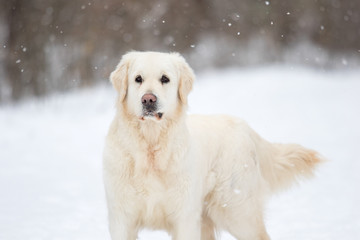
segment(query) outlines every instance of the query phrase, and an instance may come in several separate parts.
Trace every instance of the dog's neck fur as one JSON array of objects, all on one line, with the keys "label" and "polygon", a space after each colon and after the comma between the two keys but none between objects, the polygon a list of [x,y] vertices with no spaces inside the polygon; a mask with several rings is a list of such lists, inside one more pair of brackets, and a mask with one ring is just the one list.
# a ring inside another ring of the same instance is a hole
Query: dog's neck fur
[{"label": "dog's neck fur", "polygon": [[[137,151],[141,148],[148,153],[147,160],[147,166],[153,169],[160,170],[164,170],[168,167],[168,162],[159,162],[158,159],[163,159],[172,158],[169,156],[158,158],[159,154],[174,152],[169,150],[169,148],[185,147],[188,132],[185,123],[186,115],[181,112],[175,118],[171,119],[164,118],[160,120],[154,119],[149,119],[141,120],[140,118],[128,114],[125,107],[118,108],[118,109],[115,121],[119,136],[124,139],[131,138],[135,140],[130,142],[138,142],[137,146],[127,146],[130,148],[136,148],[129,152]],[[180,110],[184,112],[184,109]],[[166,149],[168,151],[162,151]],[[141,165],[143,163],[137,163]]]}]

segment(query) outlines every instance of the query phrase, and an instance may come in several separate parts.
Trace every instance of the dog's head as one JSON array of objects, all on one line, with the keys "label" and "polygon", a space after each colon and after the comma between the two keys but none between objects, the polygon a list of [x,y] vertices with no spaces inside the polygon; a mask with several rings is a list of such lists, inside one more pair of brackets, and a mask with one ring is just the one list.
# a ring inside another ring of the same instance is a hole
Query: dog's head
[{"label": "dog's head", "polygon": [[177,53],[139,52],[131,52],[124,55],[116,68],[110,75],[110,79],[114,87],[118,93],[118,103],[122,105],[128,115],[143,120],[158,120],[174,118],[179,111],[187,104],[187,97],[192,88],[194,77],[193,72],[184,59]]}]

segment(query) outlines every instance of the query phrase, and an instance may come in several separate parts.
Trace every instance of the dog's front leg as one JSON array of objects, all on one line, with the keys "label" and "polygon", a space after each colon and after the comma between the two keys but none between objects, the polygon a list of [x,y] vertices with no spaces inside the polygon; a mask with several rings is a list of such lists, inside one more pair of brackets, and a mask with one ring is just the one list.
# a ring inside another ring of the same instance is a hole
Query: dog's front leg
[{"label": "dog's front leg", "polygon": [[123,217],[122,214],[116,214],[116,211],[113,211],[113,212],[109,214],[109,229],[111,237],[112,240],[136,240],[137,236],[137,231],[135,228],[134,224],[132,224],[129,220],[131,219],[126,219],[124,215]]},{"label": "dog's front leg", "polygon": [[111,181],[106,181],[105,184],[107,202],[108,212],[109,230],[112,240],[135,240],[137,236],[137,232],[136,219],[137,213],[133,209],[130,204],[129,195],[123,194],[121,193],[126,192],[124,188],[119,190],[114,188],[115,184],[106,184]]},{"label": "dog's front leg", "polygon": [[181,216],[178,220],[176,225],[175,226],[175,231],[173,235],[174,239],[175,240],[200,240],[201,238],[201,229],[200,218],[200,214],[194,213],[193,213],[186,216]]}]

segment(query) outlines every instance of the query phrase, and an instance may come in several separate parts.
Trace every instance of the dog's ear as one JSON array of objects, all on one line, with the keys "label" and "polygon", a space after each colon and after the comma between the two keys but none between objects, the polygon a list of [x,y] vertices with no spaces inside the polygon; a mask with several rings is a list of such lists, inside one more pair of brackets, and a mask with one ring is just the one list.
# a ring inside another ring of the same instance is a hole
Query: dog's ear
[{"label": "dog's ear", "polygon": [[128,70],[132,53],[133,52],[131,52],[124,55],[123,56],[116,68],[111,74],[110,76],[110,80],[114,87],[117,91],[119,95],[119,100],[122,101],[125,99],[127,93],[128,77]]},{"label": "dog's ear", "polygon": [[195,76],[192,69],[191,68],[185,60],[185,59],[178,54],[176,54],[178,59],[179,67],[180,78],[178,94],[181,101],[185,104],[187,104],[187,99],[188,95],[192,89],[193,83],[195,79]]}]

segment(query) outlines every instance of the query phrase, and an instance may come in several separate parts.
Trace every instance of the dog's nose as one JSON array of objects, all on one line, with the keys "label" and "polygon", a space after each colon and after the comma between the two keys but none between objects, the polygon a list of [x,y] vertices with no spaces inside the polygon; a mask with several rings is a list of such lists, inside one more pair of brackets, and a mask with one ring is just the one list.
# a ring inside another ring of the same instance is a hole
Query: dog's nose
[{"label": "dog's nose", "polygon": [[157,97],[153,94],[147,94],[143,95],[143,96],[141,100],[143,105],[152,105],[156,103],[157,99]]}]

